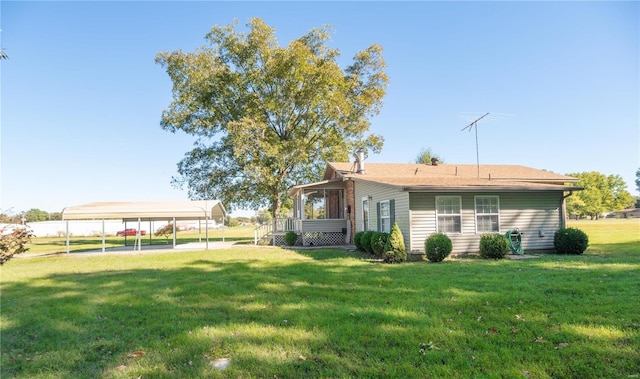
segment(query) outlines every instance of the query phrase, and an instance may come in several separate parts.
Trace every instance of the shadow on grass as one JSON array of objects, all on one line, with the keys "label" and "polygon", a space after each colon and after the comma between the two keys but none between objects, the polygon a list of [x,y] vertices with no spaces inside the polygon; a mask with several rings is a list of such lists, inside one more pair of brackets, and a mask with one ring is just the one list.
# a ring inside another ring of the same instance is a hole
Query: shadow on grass
[{"label": "shadow on grass", "polygon": [[[440,264],[375,265],[363,264],[364,256],[337,250],[299,250],[301,257],[291,260],[266,259],[230,252],[222,259],[215,257],[181,261],[173,268],[152,269],[144,268],[120,269],[116,262],[104,259],[94,273],[56,273],[26,281],[2,283],[2,377],[332,377],[521,376],[524,371],[547,377],[624,377],[638,373],[638,291],[640,280],[637,276],[594,265],[588,269],[567,267],[560,273],[536,262],[474,261],[472,265],[447,262]],[[217,372],[210,363],[217,357],[232,357],[233,363],[226,372]],[[421,355],[420,344],[433,341],[437,347]],[[638,259],[619,262],[640,267]],[[572,349],[557,348],[567,342]]]}]

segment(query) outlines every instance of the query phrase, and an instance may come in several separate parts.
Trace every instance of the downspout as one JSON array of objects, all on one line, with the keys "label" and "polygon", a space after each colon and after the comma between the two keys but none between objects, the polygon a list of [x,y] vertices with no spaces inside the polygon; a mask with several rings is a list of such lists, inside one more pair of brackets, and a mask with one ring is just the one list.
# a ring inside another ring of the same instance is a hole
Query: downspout
[{"label": "downspout", "polygon": [[566,221],[567,217],[566,210],[566,199],[571,196],[573,195],[573,190],[570,190],[568,194],[563,194],[562,198],[561,211],[561,228],[566,228]]}]

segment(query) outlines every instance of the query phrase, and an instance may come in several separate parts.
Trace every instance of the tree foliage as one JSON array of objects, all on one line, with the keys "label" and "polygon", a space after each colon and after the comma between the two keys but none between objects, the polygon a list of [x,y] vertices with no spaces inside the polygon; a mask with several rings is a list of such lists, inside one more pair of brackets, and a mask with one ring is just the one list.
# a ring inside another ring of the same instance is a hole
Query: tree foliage
[{"label": "tree foliage", "polygon": [[[157,236],[161,236],[165,237],[168,241],[169,236],[172,236],[174,232],[174,227],[172,223],[168,223],[162,227],[157,230],[156,229],[155,235]],[[177,228],[175,229],[176,233],[180,230]]]},{"label": "tree foliage", "polygon": [[597,172],[569,173],[569,175],[580,179],[576,185],[584,188],[584,190],[575,192],[567,200],[567,212],[580,218],[585,217],[589,217],[595,219],[599,218],[604,212],[620,210],[633,206],[634,200],[630,193],[626,189],[626,185],[622,177],[618,175],[611,175],[607,176]]},{"label": "tree foliage", "polygon": [[268,224],[272,221],[272,217],[270,212],[268,210],[264,209],[263,210],[259,210],[257,213],[256,218],[257,223],[261,224]]},{"label": "tree foliage", "polygon": [[639,192],[640,194],[640,167],[636,172],[636,176],[635,183],[637,192]]},{"label": "tree foliage", "polygon": [[367,134],[370,125],[369,118],[379,112],[388,81],[381,46],[374,44],[355,54],[352,64],[342,70],[337,63],[339,51],[328,47],[329,28],[314,29],[283,47],[279,46],[274,30],[257,17],[247,24],[248,32],[236,31],[237,23],[226,26],[214,26],[206,36],[208,44],[192,52],[173,51],[159,53],[155,61],[165,69],[173,83],[173,100],[162,116],[161,127],[172,132],[180,130],[197,137],[194,148],[178,163],[178,177],[174,178],[174,184],[188,187],[190,198],[216,198],[231,206],[256,209],[268,202],[272,215],[277,216],[288,188],[298,183],[316,179],[326,161],[347,159],[356,147],[364,147],[376,152],[382,147],[383,137]]},{"label": "tree foliage", "polygon": [[40,209],[33,208],[29,210],[24,214],[24,218],[26,222],[36,222],[45,221],[49,219],[49,213],[45,211],[40,210]]},{"label": "tree foliage", "polygon": [[12,232],[0,234],[0,265],[2,265],[12,258],[14,255],[21,254],[29,250],[26,246],[31,240],[33,238],[33,234],[28,228],[16,228],[11,231]]},{"label": "tree foliage", "polygon": [[422,164],[431,165],[432,161],[431,162],[432,158],[436,158],[437,159],[439,163],[445,163],[443,159],[438,155],[432,151],[433,150],[429,147],[425,147],[427,148],[422,148],[418,154],[415,159],[415,163],[420,164]]}]

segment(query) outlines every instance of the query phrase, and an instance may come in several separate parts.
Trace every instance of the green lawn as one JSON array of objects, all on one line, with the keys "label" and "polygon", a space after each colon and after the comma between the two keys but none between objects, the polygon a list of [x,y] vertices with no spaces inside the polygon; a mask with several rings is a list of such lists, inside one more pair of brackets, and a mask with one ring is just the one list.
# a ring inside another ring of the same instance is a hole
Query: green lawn
[{"label": "green lawn", "polygon": [[[441,263],[380,264],[365,256],[332,249],[293,251],[279,248],[243,246],[225,250],[118,256],[78,254],[11,260],[1,268],[1,378],[227,378],[389,377],[398,378],[640,378],[640,220],[604,220],[571,223],[589,234],[591,247],[583,256],[544,255],[541,259],[489,261],[477,259],[449,259]],[[218,371],[213,364],[218,357],[232,360],[226,371]]]}]

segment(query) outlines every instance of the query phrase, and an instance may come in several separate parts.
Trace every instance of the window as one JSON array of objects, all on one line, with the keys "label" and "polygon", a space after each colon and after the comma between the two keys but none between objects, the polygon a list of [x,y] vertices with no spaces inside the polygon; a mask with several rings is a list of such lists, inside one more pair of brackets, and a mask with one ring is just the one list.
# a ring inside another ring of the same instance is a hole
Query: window
[{"label": "window", "polygon": [[391,229],[391,220],[390,203],[387,199],[387,201],[383,201],[379,203],[380,207],[379,211],[380,213],[380,224],[379,228],[381,232],[389,233]]},{"label": "window", "polygon": [[436,196],[436,203],[437,227],[439,232],[446,233],[461,233],[461,200],[460,196]]},{"label": "window", "polygon": [[363,227],[363,231],[368,231],[369,229],[369,201],[368,197],[363,197],[362,200],[362,205]]},{"label": "window", "polygon": [[312,189],[305,191],[303,200],[304,212],[304,219],[340,219],[344,218],[343,190],[333,189],[323,189],[311,190]]},{"label": "window", "polygon": [[476,229],[477,233],[495,233],[499,232],[499,200],[498,196],[475,196]]}]

